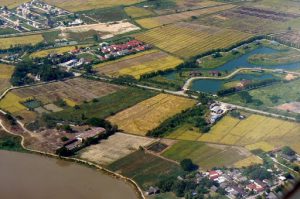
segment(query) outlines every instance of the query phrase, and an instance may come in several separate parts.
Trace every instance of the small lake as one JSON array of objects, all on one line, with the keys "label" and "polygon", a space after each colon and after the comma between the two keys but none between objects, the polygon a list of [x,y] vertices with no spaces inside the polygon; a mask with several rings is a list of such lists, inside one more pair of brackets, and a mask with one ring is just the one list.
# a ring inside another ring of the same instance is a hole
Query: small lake
[{"label": "small lake", "polygon": [[56,199],[60,198],[67,199],[136,199],[137,197],[132,187],[124,182],[104,174],[99,171],[74,163],[56,159],[30,154],[5,151],[0,151],[0,198],[7,199]]},{"label": "small lake", "polygon": [[249,74],[238,74],[229,80],[198,80],[194,81],[191,87],[191,90],[195,90],[208,93],[212,93],[212,94],[217,92],[222,88],[224,84],[230,81],[247,80],[259,80],[270,79],[274,76],[270,74],[253,75]]}]

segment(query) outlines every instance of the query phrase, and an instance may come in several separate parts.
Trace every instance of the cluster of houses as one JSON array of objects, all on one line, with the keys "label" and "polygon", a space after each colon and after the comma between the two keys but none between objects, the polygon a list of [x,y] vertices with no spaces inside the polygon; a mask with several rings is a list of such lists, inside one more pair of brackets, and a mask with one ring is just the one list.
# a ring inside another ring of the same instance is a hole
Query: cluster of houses
[{"label": "cluster of houses", "polygon": [[89,130],[85,131],[78,135],[74,138],[67,141],[63,144],[63,148],[64,147],[70,151],[76,151],[85,145],[85,144],[88,139],[99,139],[99,136],[106,133],[106,131],[105,129],[101,127],[96,127],[98,128],[93,128]]},{"label": "cluster of houses", "polygon": [[131,40],[127,42],[122,44],[114,44],[110,45],[106,42],[100,43],[100,47],[99,49],[101,53],[101,55],[100,59],[103,61],[113,58],[119,57],[131,54],[138,52],[147,50],[152,48],[151,45],[147,44],[144,44],[143,42],[136,40]]},{"label": "cluster of houses", "polygon": [[209,108],[210,110],[210,115],[209,122],[210,124],[214,124],[216,122],[221,118],[229,111],[233,109],[231,106],[221,103],[217,102],[213,102],[215,103],[210,104]]}]

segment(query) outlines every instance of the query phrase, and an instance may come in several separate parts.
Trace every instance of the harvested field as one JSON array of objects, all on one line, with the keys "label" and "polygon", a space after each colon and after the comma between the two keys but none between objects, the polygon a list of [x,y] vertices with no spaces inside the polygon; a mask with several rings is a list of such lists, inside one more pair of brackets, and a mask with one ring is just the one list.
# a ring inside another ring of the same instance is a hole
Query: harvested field
[{"label": "harvested field", "polygon": [[256,1],[254,1],[246,3],[246,5],[247,5],[261,9],[265,9],[272,10],[278,12],[283,12],[299,14],[300,10],[300,1],[296,0],[262,0],[258,2]]},{"label": "harvested field", "polygon": [[[243,120],[236,119],[229,116],[225,117],[214,126],[212,128],[210,132],[201,136],[198,140],[200,141],[217,143],[224,144],[243,146],[249,145],[248,146],[249,149],[255,149],[260,148],[268,150],[269,146],[280,147],[285,146],[289,146],[298,152],[300,152],[299,137],[300,124],[298,123],[282,120],[264,116],[256,115],[253,114]],[[252,144],[256,144],[261,142],[269,144],[265,147],[259,146],[254,147]]]},{"label": "harvested field", "polygon": [[263,142],[258,142],[253,144],[247,145],[244,147],[251,151],[260,149],[261,150],[266,152],[273,151],[271,150],[275,149],[275,147],[266,142],[262,141]]},{"label": "harvested field", "polygon": [[69,0],[45,0],[45,2],[59,7],[67,10],[75,12],[76,11],[89,10],[99,8],[111,7],[125,5],[129,5],[141,2],[143,0],[100,0],[102,1],[96,0],[75,0],[77,1]]},{"label": "harvested field", "polygon": [[263,160],[260,158],[254,155],[252,155],[235,163],[234,166],[235,167],[239,168],[246,167],[253,165],[259,164],[263,164]]},{"label": "harvested field", "polygon": [[39,34],[37,35],[22,36],[18,37],[2,38],[0,38],[0,49],[7,49],[11,47],[11,46],[24,45],[32,44],[33,45],[43,41],[44,40],[41,34]]},{"label": "harvested field", "polygon": [[0,64],[0,94],[5,91],[5,90],[11,86],[10,81],[10,79],[14,71],[14,66],[4,64]]},{"label": "harvested field", "polygon": [[202,53],[215,49],[224,48],[229,47],[243,40],[250,38],[253,35],[233,30],[226,29],[222,29],[215,27],[211,27],[188,23],[182,23],[160,27],[150,30],[144,33],[139,34],[135,36],[137,39],[156,46],[159,48],[183,58],[189,58]]},{"label": "harvested field", "polygon": [[133,6],[129,6],[131,7],[125,7],[125,9],[124,9],[127,14],[128,15],[133,18],[148,17],[154,15],[154,14],[151,10],[144,8]]},{"label": "harvested field", "polygon": [[231,147],[223,145],[219,145],[207,144],[201,142],[193,141],[179,141],[161,155],[165,157],[175,160],[179,162],[184,159],[189,158],[196,164],[201,168],[205,170],[210,169],[214,167],[220,167],[225,166],[230,167],[237,162],[250,156],[250,152],[245,149],[238,147]]},{"label": "harvested field", "polygon": [[201,1],[189,0],[176,0],[177,9],[186,9],[193,8],[191,9],[211,7],[216,6],[223,5],[224,3],[208,0]]},{"label": "harvested field", "polygon": [[6,6],[10,9],[14,8],[22,4],[23,3],[28,2],[28,0],[1,0],[0,2],[0,6]]},{"label": "harvested field", "polygon": [[140,150],[133,153],[121,159],[116,161],[108,166],[108,169],[122,174],[135,180],[143,189],[147,189],[150,186],[157,183],[162,179],[166,177],[176,177],[184,173],[180,166],[174,163],[144,152]]},{"label": "harvested field", "polygon": [[292,103],[287,103],[277,106],[276,109],[287,111],[289,112],[300,113],[300,102],[290,102]]},{"label": "harvested field", "polygon": [[[94,81],[81,78],[76,78],[63,81],[57,82],[35,86],[18,89],[12,91],[7,94],[0,102],[0,107],[5,110],[14,114],[14,115],[18,115],[27,108],[21,104],[21,103],[28,99],[34,99],[41,102],[43,105],[50,104],[58,100],[62,100],[74,102],[76,104],[80,104],[85,101],[91,101],[92,99],[101,97],[115,92],[123,88],[119,86],[105,83],[104,82]],[[21,115],[19,116],[26,118]]]},{"label": "harvested field", "polygon": [[189,99],[171,95],[165,94],[160,94],[156,96],[144,101],[139,103],[134,106],[123,111],[107,119],[112,123],[118,125],[118,127],[128,133],[136,134],[141,135],[146,135],[147,132],[157,127],[164,121],[170,117],[174,116],[176,114],[180,113],[181,111],[189,108],[196,104],[196,101]]},{"label": "harvested field", "polygon": [[233,8],[236,6],[234,5],[228,4],[226,5],[222,5],[206,8],[199,9],[197,10],[189,11],[178,13],[167,15],[137,20],[136,22],[143,27],[149,29],[164,25],[182,21],[186,20],[191,19],[192,16],[199,16],[206,15],[222,11]]},{"label": "harvested field", "polygon": [[285,43],[292,44],[293,44],[298,47],[300,47],[300,31],[288,31],[283,33],[275,35],[276,39],[277,39]]},{"label": "harvested field", "polygon": [[79,155],[80,158],[85,159],[89,161],[95,162],[102,165],[107,165],[117,160],[126,156],[133,152],[138,150],[140,146],[144,147],[150,144],[155,140],[151,138],[150,138],[131,135],[121,133],[117,133],[104,140],[103,140],[98,144],[90,146],[81,151]]},{"label": "harvested field", "polygon": [[164,70],[174,68],[183,62],[182,60],[175,57],[169,55],[161,51],[155,50],[151,50],[124,57],[120,59],[100,64],[95,66],[98,73],[114,77],[122,75],[130,75],[138,79],[139,79],[141,75],[152,72],[160,70]]}]

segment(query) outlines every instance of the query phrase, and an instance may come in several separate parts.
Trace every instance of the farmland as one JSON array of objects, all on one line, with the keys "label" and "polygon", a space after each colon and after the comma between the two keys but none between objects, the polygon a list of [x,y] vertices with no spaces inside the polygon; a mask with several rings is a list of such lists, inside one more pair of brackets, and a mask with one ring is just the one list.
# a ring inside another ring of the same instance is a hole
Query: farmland
[{"label": "farmland", "polygon": [[51,115],[59,120],[65,120],[69,121],[82,122],[82,115],[88,118],[92,117],[105,118],[125,109],[130,107],[142,101],[154,96],[156,93],[140,89],[134,88],[128,88],[126,89],[122,89],[116,92],[101,98],[99,100],[79,105],[80,108],[76,110],[70,107],[60,112],[54,113]]},{"label": "farmland", "polygon": [[42,35],[39,34],[37,35],[22,36],[18,37],[2,38],[0,38],[0,49],[7,49],[11,47],[11,46],[26,45],[31,44],[33,45],[43,41],[43,39]]},{"label": "farmland", "polygon": [[4,64],[0,64],[0,93],[1,93],[10,86],[10,79],[12,75],[14,70],[14,66]]},{"label": "farmland", "polygon": [[[290,146],[299,153],[300,151],[299,144],[297,144],[298,131],[300,127],[298,123],[257,115],[251,115],[243,120],[236,119],[229,116],[227,116],[224,118],[214,126],[212,128],[210,132],[201,136],[198,140],[200,141],[242,146],[246,146],[250,149],[260,148],[260,146],[264,146],[269,148],[269,146],[279,147],[288,145]],[[257,143],[261,143],[256,146],[251,145]],[[263,148],[261,149],[265,150],[268,148]]]},{"label": "farmland", "polygon": [[225,48],[244,40],[249,38],[253,35],[233,30],[216,28],[217,27],[211,27],[188,23],[177,23],[177,24],[160,27],[147,31],[147,32],[136,35],[136,38],[147,43],[154,45],[161,49],[183,58],[188,58],[214,49]]},{"label": "farmland", "polygon": [[153,139],[149,138],[131,135],[121,133],[117,133],[111,136],[106,140],[101,141],[99,144],[93,145],[87,148],[80,152],[79,157],[102,165],[107,165],[130,154],[130,153],[134,152],[138,150],[140,146],[146,146],[153,142]]},{"label": "farmland", "polygon": [[30,55],[33,58],[40,58],[45,57],[51,54],[62,54],[70,51],[75,49],[75,46],[64,46],[66,47],[56,48],[50,49],[38,51],[39,52],[35,52]]},{"label": "farmland", "polygon": [[27,2],[29,0],[1,0],[0,5],[1,6],[6,6],[10,9],[14,8],[18,6],[23,3]]},{"label": "farmland", "polygon": [[136,22],[143,27],[149,29],[164,25],[182,21],[186,20],[191,19],[192,16],[199,16],[206,15],[222,11],[236,7],[233,5],[227,4],[229,5],[222,5],[206,8],[201,9],[197,10],[189,11],[178,13],[167,15],[155,17],[148,18],[137,20]]},{"label": "farmland", "polygon": [[250,156],[250,152],[242,148],[236,147],[232,147],[219,145],[207,144],[201,142],[193,141],[179,141],[161,155],[165,157],[175,160],[179,162],[184,159],[189,158],[196,164],[201,168],[205,170],[207,169],[211,169],[214,167],[233,166],[233,164]]},{"label": "farmland", "polygon": [[300,10],[299,5],[300,7],[300,3],[299,1],[281,0],[263,0],[258,3],[260,4],[253,3],[255,2],[250,2],[245,5],[247,5],[262,9],[266,9],[270,10],[283,12],[294,13],[298,14]]},{"label": "farmland", "polygon": [[131,7],[127,7],[126,6],[125,11],[130,17],[135,18],[146,17],[154,15],[154,13],[150,10],[147,9],[134,6],[129,6]]},{"label": "farmland", "polygon": [[139,185],[145,189],[152,185],[157,183],[161,179],[165,177],[176,177],[182,174],[183,172],[179,165],[173,163],[162,159],[153,155],[145,153],[145,152],[140,150],[133,153],[121,159],[116,161],[107,167],[111,170],[120,173],[131,178],[136,181]]},{"label": "farmland", "polygon": [[168,118],[180,112],[193,106],[196,102],[193,100],[171,95],[164,94],[160,94],[156,96],[144,101],[139,103],[134,106],[127,109],[107,119],[112,123],[118,125],[118,127],[128,133],[136,134],[141,135],[146,135],[147,132],[157,127],[164,121]]},{"label": "farmland", "polygon": [[300,31],[289,31],[279,34],[278,33],[275,37],[279,40],[286,43],[294,44],[294,45],[299,47],[300,45]]},{"label": "farmland", "polygon": [[19,116],[23,118],[28,118],[27,114],[33,113],[35,112],[30,111],[24,106],[24,102],[28,100],[32,100],[42,105],[31,107],[33,109],[41,107],[35,111],[40,112],[48,112],[48,110],[41,106],[52,104],[60,100],[65,101],[69,106],[73,106],[77,104],[80,104],[85,101],[91,101],[92,99],[107,95],[113,93],[122,88],[122,87],[101,82],[83,79],[81,78],[77,78],[59,82],[57,82],[41,85],[18,89],[16,89],[8,93],[0,102],[0,107],[5,110]]},{"label": "farmland", "polygon": [[141,75],[152,72],[160,70],[164,70],[174,68],[183,62],[179,59],[161,51],[155,50],[151,50],[147,51],[125,57],[117,60],[104,63],[95,66],[95,70],[100,74],[108,75],[113,77],[123,75],[130,75],[138,79],[139,79]]}]

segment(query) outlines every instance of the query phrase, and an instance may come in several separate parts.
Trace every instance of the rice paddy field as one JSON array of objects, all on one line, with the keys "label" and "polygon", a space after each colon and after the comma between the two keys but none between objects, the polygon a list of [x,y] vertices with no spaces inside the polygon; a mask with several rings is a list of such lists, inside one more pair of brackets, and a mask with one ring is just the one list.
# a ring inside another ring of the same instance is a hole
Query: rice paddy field
[{"label": "rice paddy field", "polygon": [[212,27],[189,23],[180,22],[176,24],[160,27],[152,29],[140,34],[134,35],[137,39],[153,45],[163,50],[182,58],[189,58],[202,53],[215,49],[224,48],[229,47],[241,41],[252,37],[252,34],[244,33],[239,31],[227,29],[221,29],[216,27]]},{"label": "rice paddy field", "polygon": [[156,96],[139,103],[134,106],[124,110],[120,112],[115,115],[108,118],[110,122],[117,125],[122,130],[127,133],[141,135],[146,135],[148,131],[149,131],[159,126],[162,122],[171,117],[195,105],[196,101],[189,99],[172,95],[164,94],[160,94]]},{"label": "rice paddy field", "polygon": [[142,2],[142,0],[98,0],[75,0],[77,1],[69,0],[45,0],[46,3],[57,6],[66,10],[73,11],[73,12],[78,11],[86,10],[90,10],[98,8],[102,8],[118,6],[125,5],[129,5],[137,3]]},{"label": "rice paddy field", "polygon": [[250,157],[251,153],[245,149],[238,147],[233,147],[221,145],[207,144],[201,142],[193,141],[179,141],[173,145],[167,150],[163,152],[162,156],[179,162],[184,159],[189,158],[203,170],[211,169],[214,167],[222,167],[224,166],[229,167],[240,161]]},{"label": "rice paddy field", "polygon": [[95,66],[95,70],[96,70],[98,74],[112,76],[110,77],[115,77],[125,75],[130,75],[137,79],[139,79],[141,75],[161,70],[165,70],[167,69],[174,68],[184,62],[180,59],[158,50],[151,50],[124,57],[120,59],[99,64]]},{"label": "rice paddy field", "polygon": [[36,34],[38,35],[21,36],[19,37],[1,38],[0,39],[0,49],[7,49],[13,46],[22,45],[26,45],[31,44],[33,45],[43,41],[44,39],[42,35],[40,34]]},{"label": "rice paddy field", "polygon": [[124,9],[127,15],[133,18],[149,17],[150,16],[155,15],[155,13],[148,9],[134,6],[129,6],[131,7],[125,7]]},{"label": "rice paddy field", "polygon": [[[63,54],[67,52],[71,52],[70,51],[75,49],[75,46],[66,46],[64,47],[59,48],[55,48],[44,50],[38,51],[31,54],[30,57],[35,58],[41,58],[46,57],[51,54]],[[82,46],[77,46],[80,47]]]},{"label": "rice paddy field", "polygon": [[10,81],[10,79],[14,71],[14,66],[4,64],[0,64],[0,94],[5,91],[5,90],[11,86]]},{"label": "rice paddy field", "polygon": [[[85,101],[90,101],[97,98],[116,92],[118,90],[123,89],[123,87],[102,82],[94,81],[81,78],[75,78],[64,81],[58,82],[23,88],[16,89],[8,93],[0,102],[0,108],[5,110],[11,113],[16,116],[20,116],[27,119],[32,118],[36,115],[36,112],[28,111],[24,104],[24,102],[30,99],[40,103],[43,110],[39,110],[43,112],[48,109],[42,107],[43,105],[52,104],[59,100],[63,100],[70,106],[72,106],[83,103]],[[54,105],[50,105],[53,107],[48,110],[53,109]],[[32,117],[28,117],[29,114]]]},{"label": "rice paddy field", "polygon": [[192,16],[196,16],[196,17],[210,14],[222,11],[233,8],[236,6],[234,5],[229,4],[223,5],[221,3],[221,5],[195,10],[183,12],[167,15],[160,16],[142,19],[136,20],[137,23],[144,28],[150,29],[153,28],[164,25],[182,21],[186,20],[191,19]]}]

